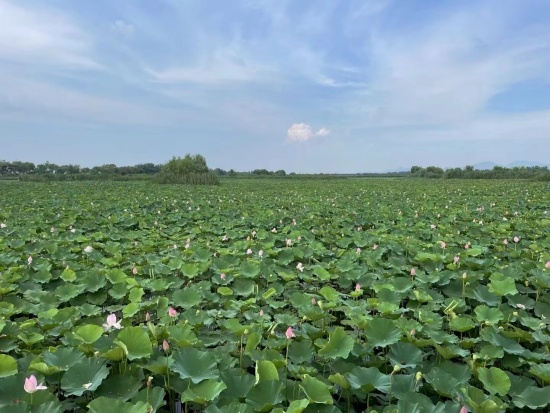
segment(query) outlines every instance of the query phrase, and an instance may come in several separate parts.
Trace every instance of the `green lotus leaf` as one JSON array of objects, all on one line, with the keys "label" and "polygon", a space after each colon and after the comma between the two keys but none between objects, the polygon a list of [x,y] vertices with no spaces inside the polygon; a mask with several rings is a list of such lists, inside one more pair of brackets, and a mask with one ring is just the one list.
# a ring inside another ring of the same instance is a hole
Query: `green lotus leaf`
[{"label": "green lotus leaf", "polygon": [[105,277],[109,280],[111,284],[122,284],[127,282],[127,276],[122,270],[118,269],[111,269],[106,272]]},{"label": "green lotus leaf", "polygon": [[209,352],[203,352],[191,347],[190,347],[177,350],[172,354],[174,362],[171,367],[171,370],[179,374],[182,379],[189,379],[194,383],[199,383],[204,380],[213,379],[217,379],[219,375],[219,371],[217,367],[217,362],[213,354]]},{"label": "green lotus leaf", "polygon": [[180,269],[183,275],[188,278],[192,279],[196,277],[199,273],[199,265],[194,263],[186,263],[182,265]]},{"label": "green lotus leaf", "polygon": [[152,344],[146,331],[141,327],[126,327],[119,332],[114,342],[117,346],[121,347],[124,351],[128,360],[132,360],[146,357],[152,354]]},{"label": "green lotus leaf", "polygon": [[78,327],[73,334],[76,339],[86,344],[93,344],[103,335],[104,331],[102,327],[92,324],[88,324]]},{"label": "green lotus leaf", "polygon": [[104,397],[117,399],[126,401],[136,396],[143,384],[143,380],[138,377],[128,374],[121,374],[119,375],[111,376],[102,382],[102,383],[95,392],[94,397]]},{"label": "green lotus leaf", "polygon": [[375,318],[369,322],[365,330],[365,334],[370,345],[374,347],[386,347],[395,343],[402,337],[402,333],[397,329],[393,321],[385,318]]},{"label": "green lotus leaf", "polygon": [[221,371],[221,378],[227,387],[222,393],[220,397],[225,398],[244,399],[250,390],[255,384],[255,378],[252,374],[246,373],[240,369],[226,369]]},{"label": "green lotus leaf", "polygon": [[172,300],[174,304],[179,307],[185,308],[189,308],[194,307],[201,303],[202,299],[201,295],[196,289],[192,288],[188,288],[183,290],[179,290],[174,293]]},{"label": "green lotus leaf", "polygon": [[382,373],[375,367],[366,368],[364,367],[355,367],[350,372],[345,374],[344,376],[353,389],[359,389],[362,391],[369,393],[376,389],[385,393],[390,391],[390,376]]},{"label": "green lotus leaf", "polygon": [[84,353],[75,348],[60,347],[55,350],[55,352],[46,351],[42,353],[42,357],[45,363],[46,363],[50,366],[56,367],[64,371],[68,370],[71,367],[84,361],[85,357]]},{"label": "green lotus leaf", "polygon": [[313,403],[328,404],[333,404],[334,402],[330,391],[330,387],[323,382],[317,379],[306,374],[303,378],[300,387],[304,392],[309,401]]},{"label": "green lotus leaf", "polygon": [[60,278],[63,280],[67,282],[72,282],[77,279],[76,272],[69,268],[67,268],[61,273]]},{"label": "green lotus leaf", "polygon": [[485,305],[480,305],[475,308],[474,311],[476,315],[476,319],[477,319],[479,323],[493,325],[497,325],[500,320],[501,322],[504,318],[504,314],[497,308],[489,307]]},{"label": "green lotus leaf", "polygon": [[322,356],[327,358],[334,359],[338,357],[345,359],[347,358],[354,345],[355,341],[351,336],[347,334],[345,330],[341,327],[336,327],[329,335],[329,339],[327,344],[320,349],[318,353]]},{"label": "green lotus leaf", "polygon": [[12,357],[8,355],[4,354],[0,354],[0,378],[6,377],[14,375],[18,373],[18,369],[16,360]]},{"label": "green lotus leaf", "polygon": [[272,410],[274,406],[283,401],[284,394],[282,389],[284,384],[280,381],[271,380],[269,381],[264,381],[259,383],[250,390],[246,398],[246,403],[252,407],[255,411],[264,412],[268,412]]},{"label": "green lotus leaf", "polygon": [[81,396],[84,392],[88,391],[92,392],[96,390],[103,381],[108,376],[109,371],[105,364],[105,362],[99,359],[89,358],[70,367],[61,379],[61,388],[65,391],[67,395]]},{"label": "green lotus leaf", "polygon": [[256,362],[255,373],[256,379],[255,384],[258,384],[259,382],[271,380],[279,380],[279,375],[277,369],[274,364],[270,361],[266,360],[260,360]]},{"label": "green lotus leaf", "polygon": [[540,378],[541,379],[546,383],[550,383],[550,364],[537,364],[532,366],[529,372],[535,376]]},{"label": "green lotus leaf", "polygon": [[116,399],[104,397],[100,397],[93,400],[88,404],[88,408],[90,413],[150,413],[150,408],[151,406],[147,403],[139,401],[135,404]]},{"label": "green lotus leaf", "polygon": [[433,367],[424,377],[428,383],[432,386],[435,391],[444,396],[451,397],[458,392],[461,387],[467,384],[471,376],[471,371],[469,367],[465,365],[456,364],[449,361],[445,361],[438,366]]},{"label": "green lotus leaf", "polygon": [[417,366],[422,364],[424,357],[422,351],[415,346],[409,343],[403,342],[398,342],[393,344],[390,351],[388,355],[392,365],[394,366],[397,365],[403,368],[416,368]]},{"label": "green lotus leaf", "polygon": [[165,403],[164,397],[166,393],[164,389],[160,387],[154,387],[150,389],[144,389],[139,392],[136,396],[132,398],[131,402],[134,404],[141,402],[146,403],[150,405],[153,410],[147,413],[154,413],[158,411]]},{"label": "green lotus leaf", "polygon": [[497,296],[514,295],[518,293],[515,283],[513,278],[507,277],[500,273],[493,273],[490,278],[491,282],[488,284],[489,292],[496,294]]},{"label": "green lotus leaf", "polygon": [[200,404],[205,405],[214,400],[215,400],[226,387],[225,383],[215,380],[207,379],[197,384],[193,384],[184,391],[182,395],[182,401],[186,402],[188,401]]}]

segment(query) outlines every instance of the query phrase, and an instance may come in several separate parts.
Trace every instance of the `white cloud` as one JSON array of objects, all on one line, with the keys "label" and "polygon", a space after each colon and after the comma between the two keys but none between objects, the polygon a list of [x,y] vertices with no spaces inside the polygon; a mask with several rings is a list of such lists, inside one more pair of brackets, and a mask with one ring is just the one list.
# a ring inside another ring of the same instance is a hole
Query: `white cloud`
[{"label": "white cloud", "polygon": [[134,26],[125,22],[121,20],[118,20],[111,24],[111,29],[115,31],[123,36],[127,38],[131,38],[135,31],[135,30]]},{"label": "white cloud", "polygon": [[320,128],[317,132],[314,132],[310,125],[303,123],[299,123],[291,125],[287,132],[287,138],[291,141],[306,141],[314,137],[319,136],[328,136],[331,132],[330,130],[324,127]]},{"label": "white cloud", "polygon": [[48,11],[38,8],[26,8],[21,6],[22,2],[13,2],[0,0],[0,60],[5,62],[31,64],[34,68],[38,65],[54,65],[66,68],[99,68],[100,66],[91,56],[92,43],[89,37],[66,16],[59,12]]}]

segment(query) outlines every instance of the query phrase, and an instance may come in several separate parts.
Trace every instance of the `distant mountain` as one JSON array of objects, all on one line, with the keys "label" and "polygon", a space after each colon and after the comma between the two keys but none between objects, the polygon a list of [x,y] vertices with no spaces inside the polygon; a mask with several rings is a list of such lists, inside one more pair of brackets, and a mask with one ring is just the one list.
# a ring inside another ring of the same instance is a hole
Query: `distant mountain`
[{"label": "distant mountain", "polygon": [[540,162],[526,161],[515,161],[505,165],[499,164],[492,162],[484,162],[473,165],[476,170],[490,170],[494,168],[494,166],[503,166],[507,168],[522,167],[549,166]]},{"label": "distant mountain", "polygon": [[497,164],[493,162],[484,162],[480,163],[473,165],[475,170],[490,170],[494,168],[494,166],[497,166]]}]

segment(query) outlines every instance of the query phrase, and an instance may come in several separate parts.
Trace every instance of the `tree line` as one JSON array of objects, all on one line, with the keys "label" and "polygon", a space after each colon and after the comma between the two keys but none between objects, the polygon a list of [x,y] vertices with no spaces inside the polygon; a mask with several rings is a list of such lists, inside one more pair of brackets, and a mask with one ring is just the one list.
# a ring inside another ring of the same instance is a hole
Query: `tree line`
[{"label": "tree line", "polygon": [[547,166],[518,167],[508,168],[494,165],[493,169],[484,170],[476,169],[473,165],[469,165],[464,168],[450,168],[445,170],[439,167],[433,166],[429,166],[425,168],[418,166],[413,166],[410,171],[410,176],[421,178],[450,179],[525,179],[546,181],[550,181],[550,171]]}]

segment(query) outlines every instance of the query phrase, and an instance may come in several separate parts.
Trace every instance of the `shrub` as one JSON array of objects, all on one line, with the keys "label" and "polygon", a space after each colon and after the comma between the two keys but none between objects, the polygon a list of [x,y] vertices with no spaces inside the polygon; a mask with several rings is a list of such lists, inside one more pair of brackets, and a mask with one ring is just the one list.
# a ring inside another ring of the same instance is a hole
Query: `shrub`
[{"label": "shrub", "polygon": [[155,181],[162,184],[175,184],[198,185],[219,185],[219,176],[208,168],[205,158],[201,155],[196,155],[192,156],[188,154],[184,158],[174,157],[164,165],[156,176]]}]

